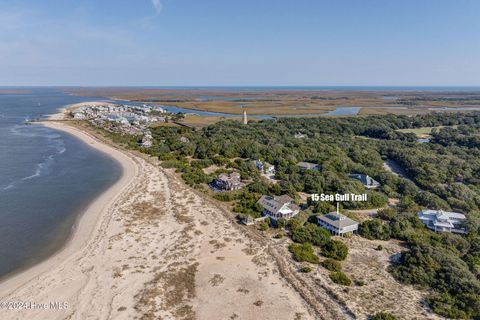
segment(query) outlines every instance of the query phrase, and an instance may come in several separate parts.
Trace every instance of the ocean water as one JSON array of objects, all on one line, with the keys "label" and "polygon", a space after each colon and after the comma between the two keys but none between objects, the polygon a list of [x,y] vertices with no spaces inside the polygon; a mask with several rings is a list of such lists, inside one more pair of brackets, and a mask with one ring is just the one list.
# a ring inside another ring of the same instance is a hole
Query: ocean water
[{"label": "ocean water", "polygon": [[39,262],[60,249],[71,234],[76,220],[85,207],[100,193],[121,177],[121,167],[115,160],[93,149],[73,136],[35,124],[25,124],[25,120],[32,120],[54,112],[61,106],[92,99],[75,97],[64,94],[60,89],[44,88],[28,88],[29,94],[0,94],[0,280],[6,275]]}]

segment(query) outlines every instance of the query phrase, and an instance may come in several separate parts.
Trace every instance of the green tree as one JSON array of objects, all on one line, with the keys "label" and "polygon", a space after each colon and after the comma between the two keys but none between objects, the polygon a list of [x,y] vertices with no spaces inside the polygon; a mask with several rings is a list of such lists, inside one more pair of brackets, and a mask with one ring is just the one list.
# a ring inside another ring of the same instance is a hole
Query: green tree
[{"label": "green tree", "polygon": [[313,248],[310,243],[296,244],[295,243],[290,245],[289,249],[292,253],[295,260],[299,262],[309,262],[314,264],[318,264],[319,262],[319,258],[314,252]]},{"label": "green tree", "polygon": [[348,248],[343,242],[336,240],[330,240],[323,246],[321,252],[323,256],[337,260],[343,260],[347,257],[348,253]]},{"label": "green tree", "polygon": [[344,273],[340,271],[336,272],[332,272],[329,277],[334,283],[346,286],[350,286],[352,282],[350,278]]}]

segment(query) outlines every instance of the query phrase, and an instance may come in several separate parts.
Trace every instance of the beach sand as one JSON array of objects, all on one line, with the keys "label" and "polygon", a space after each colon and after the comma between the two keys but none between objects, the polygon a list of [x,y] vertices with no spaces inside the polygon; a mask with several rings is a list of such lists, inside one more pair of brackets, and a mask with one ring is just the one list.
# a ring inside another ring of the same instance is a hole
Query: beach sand
[{"label": "beach sand", "polygon": [[[45,261],[0,283],[0,302],[24,302],[28,304],[23,310],[0,310],[0,319],[210,319],[311,319],[318,318],[297,291],[281,275],[278,265],[269,253],[269,247],[260,245],[245,234],[243,229],[226,216],[225,211],[184,185],[172,172],[162,169],[149,159],[110,146],[65,122],[45,122],[47,126],[69,133],[118,160],[123,168],[123,175],[119,181],[95,200],[81,217],[71,238],[61,251]],[[50,303],[59,303],[55,309]]]}]

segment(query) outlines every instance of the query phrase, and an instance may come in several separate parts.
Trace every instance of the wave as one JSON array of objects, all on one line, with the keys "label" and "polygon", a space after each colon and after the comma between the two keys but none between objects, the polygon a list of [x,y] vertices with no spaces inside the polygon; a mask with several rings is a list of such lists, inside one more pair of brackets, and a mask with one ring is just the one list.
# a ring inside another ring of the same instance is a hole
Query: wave
[{"label": "wave", "polygon": [[35,138],[46,139],[46,146],[48,149],[52,149],[53,152],[43,157],[42,161],[34,165],[34,170],[32,174],[18,179],[0,189],[5,191],[12,189],[24,181],[35,179],[43,175],[48,174],[48,170],[55,161],[56,158],[66,152],[67,149],[61,135],[56,133],[49,128],[37,127],[22,125],[16,125],[11,128],[10,132],[14,135],[30,138]]}]

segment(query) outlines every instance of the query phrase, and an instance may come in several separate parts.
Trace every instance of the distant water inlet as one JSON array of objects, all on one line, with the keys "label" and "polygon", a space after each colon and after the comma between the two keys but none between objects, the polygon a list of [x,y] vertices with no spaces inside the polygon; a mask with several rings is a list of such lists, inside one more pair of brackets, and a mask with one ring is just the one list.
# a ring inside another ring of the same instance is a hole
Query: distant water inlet
[{"label": "distant water inlet", "polygon": [[[301,117],[324,116],[353,116],[358,115],[362,107],[336,107],[334,110],[323,113],[294,114],[287,115],[265,114],[256,114],[250,116],[259,119],[269,119],[283,117]],[[201,116],[207,116],[230,117],[238,117],[242,115],[238,114],[234,114],[199,110],[178,107],[174,106],[164,105],[159,106],[171,113],[175,113],[194,114]],[[115,103],[123,104],[138,105],[143,105],[143,103],[137,103],[118,100],[108,100]]]}]

